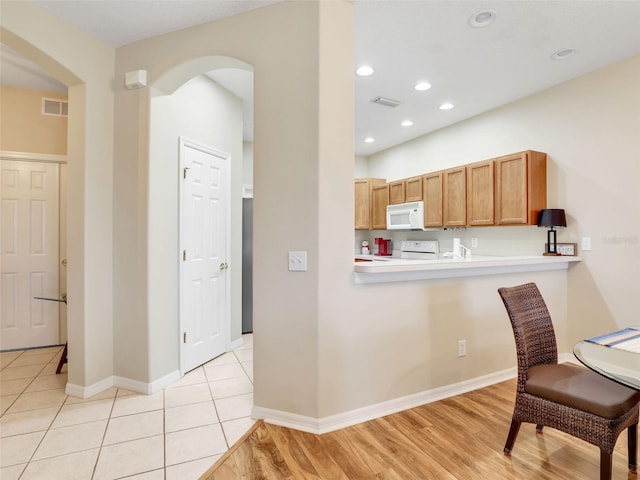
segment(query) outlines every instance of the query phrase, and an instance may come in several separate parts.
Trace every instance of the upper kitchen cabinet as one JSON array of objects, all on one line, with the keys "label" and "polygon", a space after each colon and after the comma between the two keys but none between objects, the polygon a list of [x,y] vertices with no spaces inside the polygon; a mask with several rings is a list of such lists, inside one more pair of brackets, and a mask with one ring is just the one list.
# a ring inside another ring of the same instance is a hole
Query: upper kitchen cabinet
[{"label": "upper kitchen cabinet", "polygon": [[443,171],[443,216],[444,214],[443,225],[446,227],[461,226],[466,226],[466,166],[461,166]]},{"label": "upper kitchen cabinet", "polygon": [[389,183],[389,203],[390,205],[423,200],[422,181],[422,176],[419,176],[395,181]]},{"label": "upper kitchen cabinet", "polygon": [[370,230],[372,227],[372,191],[374,186],[386,184],[386,180],[374,178],[365,178],[361,179],[355,179],[354,189],[355,195],[355,221],[354,225],[356,230]]},{"label": "upper kitchen cabinet", "polygon": [[494,225],[494,162],[492,160],[471,164],[466,166],[466,187],[467,217],[467,225],[472,226]]},{"label": "upper kitchen cabinet", "polygon": [[383,185],[377,185],[372,188],[372,230],[386,230],[386,209],[389,202],[389,184],[385,184]]},{"label": "upper kitchen cabinet", "polygon": [[440,171],[424,175],[422,179],[424,207],[424,227],[442,227],[443,223],[443,172]]},{"label": "upper kitchen cabinet", "polygon": [[417,176],[404,180],[405,188],[405,202],[414,202],[423,200],[423,176]]},{"label": "upper kitchen cabinet", "polygon": [[509,225],[522,224],[537,225],[537,217],[540,210],[546,208],[546,154],[534,151],[527,151],[500,157],[495,159],[496,191],[495,210],[495,220],[497,225]]},{"label": "upper kitchen cabinet", "polygon": [[406,184],[404,180],[397,180],[399,181],[389,182],[389,204],[400,204],[406,202],[405,189]]}]

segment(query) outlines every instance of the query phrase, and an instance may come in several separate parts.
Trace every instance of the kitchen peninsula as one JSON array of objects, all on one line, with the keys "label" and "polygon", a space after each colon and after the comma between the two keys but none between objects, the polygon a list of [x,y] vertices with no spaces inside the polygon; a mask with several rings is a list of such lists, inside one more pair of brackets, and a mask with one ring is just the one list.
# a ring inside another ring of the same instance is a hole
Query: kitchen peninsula
[{"label": "kitchen peninsula", "polygon": [[[471,277],[511,273],[553,270],[567,270],[571,263],[580,261],[580,257],[531,255],[526,252],[496,256],[470,254],[469,258],[453,258],[438,254],[438,241],[442,241],[442,234],[446,229],[489,228],[525,228],[537,225],[538,212],[546,207],[546,153],[527,150],[494,158],[390,182],[377,178],[355,179],[355,196],[356,214],[355,218],[356,240],[365,238],[357,231],[372,230],[400,233],[400,240],[425,240],[416,233],[413,239],[402,238],[402,230],[431,230],[430,235],[436,245],[428,250],[436,253],[434,258],[416,258],[367,255],[356,255],[354,266],[354,283],[377,283],[444,278]],[[401,218],[408,217],[412,211],[422,221],[406,225],[402,223]],[[521,238],[520,234],[504,230],[504,234],[512,238]],[[399,219],[390,218],[389,209],[396,213]],[[485,230],[485,238],[491,235],[491,230]],[[407,211],[399,210],[406,205]]]},{"label": "kitchen peninsula", "polygon": [[354,265],[354,283],[362,284],[448,278],[467,277],[512,273],[557,270],[567,270],[571,263],[580,261],[581,257],[573,256],[476,256],[465,259],[439,258],[432,260],[414,260],[386,257],[377,257],[373,255],[356,255]]}]

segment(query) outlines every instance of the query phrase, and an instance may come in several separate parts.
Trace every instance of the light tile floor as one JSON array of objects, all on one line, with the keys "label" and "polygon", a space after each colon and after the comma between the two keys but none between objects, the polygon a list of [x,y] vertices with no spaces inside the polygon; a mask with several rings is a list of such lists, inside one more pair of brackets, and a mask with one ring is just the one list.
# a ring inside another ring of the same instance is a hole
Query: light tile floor
[{"label": "light tile floor", "polygon": [[0,353],[0,479],[5,480],[112,480],[124,478],[139,480],[196,480],[238,439],[254,424],[250,416],[253,399],[253,336],[248,334],[243,336],[243,345],[186,374],[182,379],[153,395],[143,395],[115,387],[86,400],[68,396],[63,392],[67,379],[66,364],[61,374],[55,374],[61,347]]}]

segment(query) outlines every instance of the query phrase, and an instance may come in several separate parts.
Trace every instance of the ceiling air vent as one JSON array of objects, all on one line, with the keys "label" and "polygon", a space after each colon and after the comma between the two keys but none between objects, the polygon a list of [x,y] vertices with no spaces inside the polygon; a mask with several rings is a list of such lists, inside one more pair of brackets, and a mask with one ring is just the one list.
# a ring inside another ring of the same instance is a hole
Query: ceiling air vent
[{"label": "ceiling air vent", "polygon": [[374,103],[390,107],[395,107],[401,104],[401,102],[393,99],[387,98],[380,96],[378,96],[371,100],[372,103]]},{"label": "ceiling air vent", "polygon": [[42,115],[62,116],[67,117],[68,115],[68,101],[62,100],[42,97]]}]

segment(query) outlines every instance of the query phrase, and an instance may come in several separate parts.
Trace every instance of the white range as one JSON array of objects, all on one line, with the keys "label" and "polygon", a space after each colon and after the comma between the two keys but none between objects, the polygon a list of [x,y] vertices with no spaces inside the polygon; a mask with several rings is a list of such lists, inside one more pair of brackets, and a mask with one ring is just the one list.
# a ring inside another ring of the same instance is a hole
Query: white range
[{"label": "white range", "polygon": [[439,249],[439,245],[438,241],[431,240],[417,241],[412,241],[408,240],[401,243],[400,255],[400,259],[422,260],[433,260],[438,259]]}]

